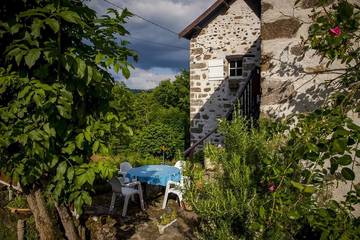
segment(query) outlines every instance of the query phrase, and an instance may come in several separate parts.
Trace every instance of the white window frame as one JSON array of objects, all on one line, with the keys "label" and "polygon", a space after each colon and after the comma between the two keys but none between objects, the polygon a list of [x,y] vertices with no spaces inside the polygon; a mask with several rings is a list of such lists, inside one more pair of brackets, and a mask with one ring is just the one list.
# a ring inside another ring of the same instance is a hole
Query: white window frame
[{"label": "white window frame", "polygon": [[[237,57],[239,58],[234,58],[228,59],[228,64],[229,68],[228,68],[229,70],[228,75],[230,79],[238,79],[243,77],[244,70],[243,69],[243,57]],[[241,70],[241,75],[231,76],[231,70],[235,70],[235,74],[236,74],[236,70],[240,70],[239,69]],[[235,62],[235,67],[232,68],[231,66],[231,62]],[[241,66],[238,66],[238,62],[240,61],[241,62]]]}]

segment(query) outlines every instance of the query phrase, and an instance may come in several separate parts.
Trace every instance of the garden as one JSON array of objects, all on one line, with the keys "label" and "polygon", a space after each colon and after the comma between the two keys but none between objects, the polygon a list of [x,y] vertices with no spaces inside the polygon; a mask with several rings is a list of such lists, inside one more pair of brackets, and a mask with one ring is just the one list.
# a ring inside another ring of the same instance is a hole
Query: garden
[{"label": "garden", "polygon": [[[138,54],[129,48],[129,42],[120,39],[130,33],[123,27],[132,15],[127,9],[120,12],[110,8],[106,16],[99,16],[80,0],[5,0],[0,9],[0,133],[0,177],[17,189],[2,187],[0,191],[0,239],[16,239],[20,235],[26,239],[249,239],[360,239],[360,184],[357,170],[360,166],[360,125],[353,116],[359,115],[360,63],[359,41],[360,6],[341,0],[318,12],[314,11],[308,39],[304,39],[305,49],[313,49],[329,67],[334,61],[343,63],[342,75],[325,83],[334,89],[323,106],[312,112],[294,115],[277,121],[270,119],[245,119],[235,111],[232,122],[220,121],[218,131],[224,136],[224,147],[207,144],[188,160],[183,153],[189,146],[189,73],[184,70],[172,81],[164,81],[155,89],[147,91],[134,91],[115,81],[111,71],[121,74],[125,78],[129,78],[131,69],[138,58]],[[184,166],[176,170],[187,181],[182,187],[183,202],[171,198],[163,209],[163,193],[168,186],[147,188],[144,184],[145,211],[141,211],[142,195],[141,186],[135,201],[130,202],[126,216],[121,212],[125,203],[116,201],[114,211],[109,211],[113,193],[117,193],[114,178],[119,179],[120,188],[131,187],[131,169],[122,174],[121,163],[128,162],[134,168],[145,166],[166,166],[176,169],[175,162],[185,160]],[[333,198],[333,191],[348,186],[349,191],[339,199]],[[205,161],[211,162],[214,168],[210,171],[202,167]],[[162,233],[158,227],[170,224],[177,222]],[[321,4],[327,4],[327,0],[321,0]]]}]

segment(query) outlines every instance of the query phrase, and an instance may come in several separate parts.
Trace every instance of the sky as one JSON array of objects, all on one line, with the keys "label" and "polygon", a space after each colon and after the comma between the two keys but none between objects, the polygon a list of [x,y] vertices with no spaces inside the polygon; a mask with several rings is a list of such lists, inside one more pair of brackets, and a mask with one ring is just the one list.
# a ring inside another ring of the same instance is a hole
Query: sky
[{"label": "sky", "polygon": [[[116,80],[124,81],[127,86],[132,89],[151,89],[157,86],[162,80],[173,79],[175,75],[179,73],[181,69],[188,69],[189,59],[189,53],[188,49],[189,41],[185,39],[181,39],[176,35],[155,26],[133,15],[125,26],[131,35],[128,40],[132,43],[128,46],[139,54],[139,61],[134,64],[135,68],[132,72],[130,79],[126,80],[120,75],[115,75]],[[121,7],[126,7],[132,12],[140,16],[165,27],[177,33],[180,32],[207,9],[215,0],[107,0]],[[117,8],[102,0],[92,0],[86,4],[100,15],[106,12],[106,8]],[[165,45],[159,45],[154,43],[160,43]]]}]

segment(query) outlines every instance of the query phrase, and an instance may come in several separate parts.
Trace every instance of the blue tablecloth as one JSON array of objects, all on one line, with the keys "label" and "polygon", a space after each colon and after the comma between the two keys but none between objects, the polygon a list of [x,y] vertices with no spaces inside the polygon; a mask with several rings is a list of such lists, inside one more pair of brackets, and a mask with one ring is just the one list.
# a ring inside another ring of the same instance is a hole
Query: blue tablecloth
[{"label": "blue tablecloth", "polygon": [[175,167],[166,165],[146,165],[139,167],[130,169],[127,173],[126,177],[130,179],[134,179],[134,178],[143,183],[146,183],[151,185],[155,185],[166,186],[168,181],[171,180],[171,181],[180,182],[181,177],[181,173],[179,169]]}]

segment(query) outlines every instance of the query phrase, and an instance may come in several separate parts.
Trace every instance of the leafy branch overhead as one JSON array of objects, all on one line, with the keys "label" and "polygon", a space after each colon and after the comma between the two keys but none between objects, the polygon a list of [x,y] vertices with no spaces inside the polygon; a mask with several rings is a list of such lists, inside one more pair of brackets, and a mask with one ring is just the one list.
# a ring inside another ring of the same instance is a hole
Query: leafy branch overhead
[{"label": "leafy branch overhead", "polygon": [[123,26],[132,14],[125,9],[122,13],[109,8],[107,15],[100,17],[80,1],[51,1],[45,0],[30,4],[17,0],[18,8],[11,14],[4,13],[0,18],[0,52],[3,57],[0,60],[0,129],[2,136],[0,143],[0,169],[19,182],[27,193],[38,187],[43,191],[47,190],[56,202],[66,204],[75,204],[77,212],[81,214],[83,204],[90,205],[94,181],[98,178],[110,178],[116,168],[107,162],[94,162],[89,159],[93,154],[109,154],[111,150],[109,143],[113,133],[124,136],[131,134],[131,130],[119,115],[117,109],[110,104],[115,81],[109,72],[113,69],[116,73],[121,72],[124,78],[129,78],[132,66],[129,62],[137,59],[137,54],[126,46],[130,43],[120,39],[129,33]]}]

